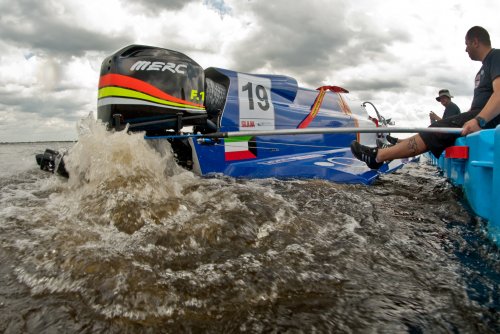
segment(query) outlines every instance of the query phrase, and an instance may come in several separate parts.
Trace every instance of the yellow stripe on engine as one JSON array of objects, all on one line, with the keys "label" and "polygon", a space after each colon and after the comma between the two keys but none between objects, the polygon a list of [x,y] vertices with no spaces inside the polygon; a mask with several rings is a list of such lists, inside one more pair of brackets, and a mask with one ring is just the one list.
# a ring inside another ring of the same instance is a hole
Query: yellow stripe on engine
[{"label": "yellow stripe on engine", "polygon": [[99,89],[98,96],[99,99],[109,97],[121,97],[139,99],[161,104],[171,106],[181,107],[191,109],[204,110],[204,108],[185,104],[178,103],[154,97],[137,91],[119,87],[104,87]]}]

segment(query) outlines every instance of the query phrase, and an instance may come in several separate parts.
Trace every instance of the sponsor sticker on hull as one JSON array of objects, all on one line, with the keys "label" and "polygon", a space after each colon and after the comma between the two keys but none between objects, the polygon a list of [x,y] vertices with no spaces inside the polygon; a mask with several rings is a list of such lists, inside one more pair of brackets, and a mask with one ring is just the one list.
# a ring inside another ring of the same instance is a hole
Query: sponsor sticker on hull
[{"label": "sponsor sticker on hull", "polygon": [[275,130],[275,115],[271,95],[271,79],[239,73],[238,74],[238,88],[239,110],[239,126],[240,130]]}]

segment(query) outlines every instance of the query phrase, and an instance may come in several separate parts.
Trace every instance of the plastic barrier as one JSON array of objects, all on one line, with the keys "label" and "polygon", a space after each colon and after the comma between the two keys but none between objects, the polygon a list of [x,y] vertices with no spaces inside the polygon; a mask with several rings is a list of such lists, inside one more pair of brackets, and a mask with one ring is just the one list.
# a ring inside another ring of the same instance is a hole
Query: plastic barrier
[{"label": "plastic barrier", "polygon": [[494,167],[493,176],[492,195],[492,199],[491,218],[489,222],[488,230],[490,238],[496,242],[496,244],[500,246],[500,126],[497,126],[494,136]]},{"label": "plastic barrier", "polygon": [[470,153],[469,158],[466,164],[463,189],[466,197],[469,203],[476,214],[486,219],[491,220],[492,196],[493,170],[494,136],[495,130],[484,130],[472,134],[466,137],[466,143],[469,147]]},{"label": "plastic barrier", "polygon": [[496,244],[500,246],[500,125],[496,129],[484,130],[457,139],[454,146],[447,149],[438,160],[430,154],[426,155],[429,157],[432,164],[437,166],[443,171],[443,175],[448,178],[453,185],[461,187],[464,191],[464,195],[476,215],[488,220],[488,235]]},{"label": "plastic barrier", "polygon": [[464,177],[466,164],[469,157],[469,147],[466,145],[464,137],[461,137],[456,140],[455,144],[456,146],[448,148],[445,152],[445,155],[449,161],[447,175],[453,185],[458,186],[462,186],[464,183]]}]

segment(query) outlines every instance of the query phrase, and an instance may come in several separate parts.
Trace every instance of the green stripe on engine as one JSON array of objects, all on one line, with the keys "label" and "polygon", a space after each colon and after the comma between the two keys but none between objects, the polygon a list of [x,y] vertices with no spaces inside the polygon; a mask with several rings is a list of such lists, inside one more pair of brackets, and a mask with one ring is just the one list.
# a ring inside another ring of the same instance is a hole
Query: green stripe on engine
[{"label": "green stripe on engine", "polygon": [[203,107],[198,107],[190,105],[178,103],[158,98],[136,91],[128,89],[117,87],[106,87],[99,89],[98,98],[115,97],[121,97],[139,99],[161,104],[165,105],[181,107],[193,109],[203,110]]}]

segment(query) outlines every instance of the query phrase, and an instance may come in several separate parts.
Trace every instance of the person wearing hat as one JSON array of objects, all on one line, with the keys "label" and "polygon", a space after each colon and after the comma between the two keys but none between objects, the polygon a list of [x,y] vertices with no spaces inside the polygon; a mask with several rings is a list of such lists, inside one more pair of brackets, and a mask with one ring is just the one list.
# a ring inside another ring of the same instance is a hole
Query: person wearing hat
[{"label": "person wearing hat", "polygon": [[[452,116],[459,115],[461,112],[459,108],[455,103],[451,101],[452,97],[448,89],[441,89],[438,93],[438,97],[435,99],[442,104],[445,108],[442,118],[432,111],[429,113],[430,121],[431,119],[431,124],[439,120],[447,118]],[[400,142],[400,139],[393,137],[389,135],[386,135],[386,139],[391,145],[395,145],[396,143]]]},{"label": "person wearing hat", "polygon": [[453,98],[450,93],[448,89],[441,89],[438,94],[439,96],[435,98],[439,102],[445,107],[444,113],[442,118],[440,117],[432,111],[431,111],[429,115],[431,122],[432,123],[439,120],[460,114],[461,112],[459,108],[456,104],[451,101],[451,98]]},{"label": "person wearing hat", "polygon": [[469,110],[452,117],[442,119],[431,124],[429,128],[440,127],[452,127],[461,128],[461,134],[422,132],[402,140],[395,145],[382,148],[365,146],[354,140],[351,144],[351,151],[354,157],[364,162],[371,169],[379,169],[385,162],[400,158],[414,157],[429,150],[437,159],[446,148],[454,145],[456,138],[485,129],[492,129],[500,125],[500,49],[492,49],[489,33],[483,28],[479,26],[474,26],[465,34],[465,50],[472,61],[480,61],[482,65],[475,79],[475,87],[472,102]]}]

